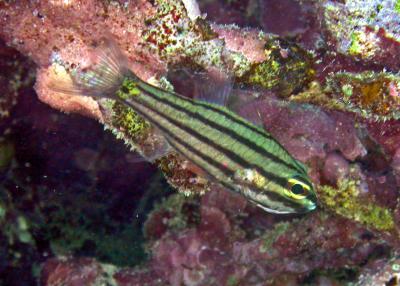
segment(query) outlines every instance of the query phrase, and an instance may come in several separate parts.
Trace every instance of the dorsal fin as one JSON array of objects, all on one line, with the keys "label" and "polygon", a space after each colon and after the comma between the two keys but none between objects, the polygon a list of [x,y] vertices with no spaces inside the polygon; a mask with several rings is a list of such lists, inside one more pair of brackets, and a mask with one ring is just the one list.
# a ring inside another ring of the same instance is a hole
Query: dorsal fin
[{"label": "dorsal fin", "polygon": [[214,69],[209,71],[200,73],[198,74],[199,80],[195,86],[196,90],[194,98],[223,106],[227,106],[229,101],[230,96],[232,91],[232,81],[230,77],[225,73],[217,69]]},{"label": "dorsal fin", "polygon": [[231,78],[221,71],[216,69],[206,71],[188,67],[174,67],[169,69],[168,78],[172,83],[176,92],[185,96],[199,100],[225,106],[227,105],[232,88],[232,83]]}]

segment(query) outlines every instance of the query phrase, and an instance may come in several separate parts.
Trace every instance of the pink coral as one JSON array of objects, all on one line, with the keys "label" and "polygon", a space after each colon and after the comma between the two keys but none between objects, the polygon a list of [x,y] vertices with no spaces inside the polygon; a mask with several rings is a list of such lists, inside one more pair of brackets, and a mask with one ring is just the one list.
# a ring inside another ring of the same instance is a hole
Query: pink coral
[{"label": "pink coral", "polygon": [[328,182],[332,184],[336,184],[339,180],[344,178],[348,176],[349,172],[349,164],[343,157],[338,154],[334,153],[330,153],[327,157],[324,163],[323,172],[324,179],[328,181]]},{"label": "pink coral", "polygon": [[78,112],[101,119],[98,105],[91,99],[80,97],[73,97],[57,94],[48,90],[46,83],[51,70],[47,69],[52,54],[57,53],[72,64],[80,64],[81,60],[88,58],[88,47],[93,41],[98,40],[108,33],[114,35],[120,46],[124,48],[131,60],[138,62],[145,61],[149,65],[133,65],[132,68],[141,76],[148,77],[156,72],[161,71],[165,68],[155,55],[149,53],[140,48],[141,42],[140,36],[143,31],[144,22],[154,11],[147,1],[137,1],[124,7],[120,5],[105,5],[100,1],[92,0],[88,1],[57,1],[27,2],[4,4],[0,12],[0,36],[24,54],[29,55],[34,62],[41,68],[38,73],[37,90],[38,95],[41,100],[56,108],[69,112]]},{"label": "pink coral", "polygon": [[368,122],[368,130],[373,139],[377,141],[382,148],[384,148],[385,152],[390,155],[393,155],[396,150],[400,148],[400,121],[396,120],[390,120],[392,121],[381,122],[383,123],[373,122]]},{"label": "pink coral", "polygon": [[95,285],[97,279],[101,276],[102,270],[100,264],[96,262],[92,259],[86,258],[74,260],[64,260],[51,259],[47,261],[42,271],[41,280],[41,284],[44,285],[53,286],[67,283],[69,285]]},{"label": "pink coral", "polygon": [[280,142],[298,159],[304,162],[307,162],[313,159],[323,160],[328,152],[337,150],[341,152],[346,159],[353,160],[366,155],[366,150],[359,138],[354,127],[354,120],[349,115],[338,112],[327,112],[318,107],[309,105],[296,105],[268,96],[263,100],[259,100],[241,108],[238,112],[248,119],[250,114],[258,114],[265,128]]},{"label": "pink coral", "polygon": [[248,29],[244,34],[242,29],[237,27],[214,25],[213,30],[217,33],[219,37],[225,40],[227,50],[228,49],[237,52],[239,52],[246,56],[250,61],[255,63],[265,61],[266,57],[264,53],[264,41],[259,38],[258,31],[254,29]]},{"label": "pink coral", "polygon": [[[284,223],[267,232],[265,236],[258,238],[246,238],[245,233],[237,228],[240,223],[240,216],[228,215],[233,210],[226,206],[231,205],[236,212],[238,208],[229,202],[237,197],[221,190],[208,193],[202,200],[201,211],[201,221],[198,227],[182,231],[178,233],[169,233],[153,244],[153,265],[161,277],[166,277],[171,284],[178,285],[184,281],[186,274],[197,278],[195,285],[225,285],[230,276],[240,283],[254,285],[283,273],[292,273],[298,275],[304,275],[316,268],[323,267],[339,267],[340,265],[357,264],[366,259],[376,246],[372,234],[347,220],[337,218],[332,219],[321,213],[312,215],[305,219],[289,224]],[[243,214],[249,213],[254,214],[252,207],[248,206],[242,209]],[[340,246],[343,250],[340,254],[335,250]],[[208,203],[212,197],[213,207],[209,207]],[[264,227],[268,227],[269,223],[263,222]],[[252,236],[250,231],[247,236]]]}]

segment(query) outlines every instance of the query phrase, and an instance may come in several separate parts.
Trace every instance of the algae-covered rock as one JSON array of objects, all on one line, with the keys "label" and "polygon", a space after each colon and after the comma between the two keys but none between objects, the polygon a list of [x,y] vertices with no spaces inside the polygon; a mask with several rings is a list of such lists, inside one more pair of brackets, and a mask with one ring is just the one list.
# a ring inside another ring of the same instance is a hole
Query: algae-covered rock
[{"label": "algae-covered rock", "polygon": [[297,45],[278,38],[267,39],[264,49],[266,59],[263,62],[252,64],[251,68],[240,80],[253,85],[259,85],[267,89],[276,91],[279,96],[286,97],[294,93],[297,93],[307,86],[309,82],[311,82],[315,73],[312,67],[312,59],[311,55]]}]

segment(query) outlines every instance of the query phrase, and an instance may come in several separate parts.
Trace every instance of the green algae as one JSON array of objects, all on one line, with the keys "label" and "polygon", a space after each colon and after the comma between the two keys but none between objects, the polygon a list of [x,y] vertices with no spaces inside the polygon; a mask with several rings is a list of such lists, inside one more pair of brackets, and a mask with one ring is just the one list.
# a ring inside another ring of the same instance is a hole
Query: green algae
[{"label": "green algae", "polygon": [[115,128],[116,128],[132,140],[137,140],[143,137],[146,133],[150,126],[150,124],[130,108],[127,107],[117,102],[115,102],[113,106],[113,110],[114,114],[113,119],[113,124]]},{"label": "green algae", "polygon": [[342,91],[345,98],[348,99],[353,95],[353,86],[349,84],[344,84],[342,87]]},{"label": "green algae", "polygon": [[22,215],[17,218],[18,237],[20,242],[28,244],[33,244],[34,242],[33,238],[30,232],[30,228],[28,220],[23,216]]},{"label": "green algae", "polygon": [[7,211],[5,205],[2,204],[0,200],[0,222],[2,222],[5,218]]},{"label": "green algae", "polygon": [[341,72],[330,75],[327,80],[327,86],[326,91],[331,94],[331,100],[341,104],[343,110],[350,111],[356,113],[362,117],[379,121],[384,121],[393,119],[397,120],[400,119],[400,111],[396,107],[400,105],[400,97],[398,96],[400,83],[400,78],[398,74],[394,74],[387,72],[375,72],[368,71],[360,73],[355,73]]},{"label": "green algae", "polygon": [[392,265],[392,270],[397,272],[400,271],[400,264],[396,264],[396,263]]},{"label": "green algae", "polygon": [[341,110],[345,110],[345,107],[340,101],[330,98],[317,81],[312,81],[309,85],[307,89],[295,95],[293,95],[289,98],[291,102],[292,101],[300,103],[305,103],[309,104],[310,103],[318,106],[322,106],[329,109]]},{"label": "green algae", "polygon": [[234,276],[229,276],[226,283],[227,283],[227,286],[235,286],[239,285],[239,280]]},{"label": "green algae", "polygon": [[363,118],[379,122],[384,122],[388,120],[396,120],[400,119],[400,110],[396,107],[400,105],[399,89],[400,83],[400,78],[398,74],[394,74],[387,72],[376,72],[366,71],[368,72],[356,73],[340,72],[331,74],[327,78],[325,87],[321,87],[318,82],[311,82],[308,89],[302,92],[290,97],[290,100],[302,103],[310,103],[330,109],[354,113]]},{"label": "green algae", "polygon": [[266,42],[264,49],[266,60],[260,63],[252,64],[250,69],[240,80],[243,82],[255,85],[259,85],[267,89],[273,89],[278,91],[280,96],[287,96],[300,91],[313,79],[315,72],[312,67],[311,55],[296,45],[282,40],[278,38],[273,38]]},{"label": "green algae", "polygon": [[400,0],[396,0],[394,7],[394,9],[399,15],[400,13]]},{"label": "green algae", "polygon": [[260,248],[260,252],[266,252],[271,249],[271,247],[278,237],[282,235],[287,231],[291,224],[287,222],[283,222],[275,224],[274,229],[267,231],[265,235],[261,238],[263,242]]},{"label": "green algae", "polygon": [[231,68],[234,73],[237,77],[241,77],[245,75],[251,68],[251,63],[242,53],[236,52],[230,52],[227,57],[227,59],[230,63]]},{"label": "green algae", "polygon": [[350,36],[350,46],[349,46],[347,51],[349,55],[360,58],[365,59],[369,59],[373,57],[378,53],[379,47],[376,43],[373,37],[372,37],[364,31],[360,30],[355,30]]},{"label": "green algae", "polygon": [[270,89],[278,85],[279,81],[280,67],[279,63],[276,61],[266,61],[259,64],[255,65],[254,65],[252,70],[248,77],[248,82],[252,84],[258,84],[264,87],[265,88]]},{"label": "green algae", "polygon": [[359,55],[362,53],[361,36],[362,35],[360,31],[354,31],[351,35],[351,42],[350,46],[348,50],[349,54],[354,56]]},{"label": "green algae", "polygon": [[393,215],[391,210],[370,202],[364,202],[359,196],[360,191],[358,182],[351,180],[340,180],[337,188],[325,185],[320,186],[319,191],[319,197],[325,207],[337,214],[358,222],[369,228],[376,229],[380,231],[390,231],[394,229],[395,225]]},{"label": "green algae", "polygon": [[379,20],[382,16],[381,10],[385,8],[377,1],[369,1],[349,0],[343,5],[330,2],[325,7],[323,22],[326,28],[332,35],[335,39],[335,45],[337,45],[337,50],[341,53],[355,57],[369,60],[377,56],[381,51],[375,32],[369,31],[367,27],[379,28],[381,24]]},{"label": "green algae", "polygon": [[[38,244],[45,243],[49,248],[48,252],[52,255],[82,255],[95,257],[99,260],[123,266],[133,266],[144,260],[146,256],[143,246],[143,236],[140,228],[134,225],[135,220],[121,221],[114,218],[110,215],[110,201],[104,198],[99,189],[95,191],[76,182],[73,188],[60,186],[56,189],[30,184],[24,184],[15,177],[8,178],[18,187],[19,193],[6,189],[0,192],[0,223],[1,227],[0,234],[3,238],[3,245],[0,252],[6,248],[7,252],[4,257],[11,264],[20,265],[26,260],[34,261],[41,250]],[[21,246],[24,252],[20,252]]]},{"label": "green algae", "polygon": [[[179,193],[174,193],[166,198],[161,202],[156,204],[154,209],[149,216],[150,218],[152,214],[156,214],[160,212],[166,212],[169,214],[168,219],[166,216],[164,223],[169,231],[177,231],[187,229],[193,223],[193,219],[198,222],[200,218],[196,216],[196,212],[191,212],[190,216],[192,216],[191,220],[187,214],[188,206],[195,206],[199,202],[194,198],[185,196]],[[148,219],[145,224],[145,229],[150,227],[148,223],[152,219]]]},{"label": "green algae", "polygon": [[182,230],[186,228],[188,224],[187,218],[183,211],[183,208],[187,198],[181,194],[175,194],[170,196],[158,207],[160,207],[165,210],[174,214],[171,218],[167,220],[168,229],[177,230]]},{"label": "green algae", "polygon": [[[139,95],[140,94],[140,90],[138,89],[137,85],[133,80],[126,78],[122,83],[122,85],[118,91],[117,92],[117,96],[122,99],[127,99],[130,97],[134,97]],[[122,90],[126,91],[128,92],[123,92]]]},{"label": "green algae", "polygon": [[42,239],[49,242],[49,245],[53,253],[58,256],[68,255],[72,253],[76,255],[82,255],[94,257],[101,262],[105,262],[120,266],[133,266],[144,260],[146,257],[143,246],[143,236],[140,229],[136,227],[129,221],[123,221],[117,220],[110,215],[109,206],[109,201],[105,200],[99,195],[99,191],[94,192],[90,189],[82,190],[76,190],[72,193],[65,194],[62,196],[54,196],[50,197],[52,191],[43,189],[42,192],[50,198],[48,202],[39,209],[36,214],[38,223],[36,226],[36,231],[40,231]]},{"label": "green algae", "polygon": [[14,145],[9,141],[0,139],[0,171],[1,171],[7,168],[11,163],[12,159],[13,159],[15,154]]}]

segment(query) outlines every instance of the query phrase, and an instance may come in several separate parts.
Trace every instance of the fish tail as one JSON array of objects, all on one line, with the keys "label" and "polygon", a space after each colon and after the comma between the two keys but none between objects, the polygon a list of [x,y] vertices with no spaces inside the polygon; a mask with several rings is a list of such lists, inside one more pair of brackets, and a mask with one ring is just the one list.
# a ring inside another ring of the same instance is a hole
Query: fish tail
[{"label": "fish tail", "polygon": [[71,68],[67,67],[62,60],[53,56],[53,66],[55,65],[53,76],[48,85],[51,90],[60,93],[75,95],[82,95],[100,98],[114,98],[116,93],[122,85],[124,79],[129,75],[132,79],[136,77],[127,66],[128,60],[114,41],[108,38],[102,38],[91,54],[91,61],[89,65],[85,67]]}]

